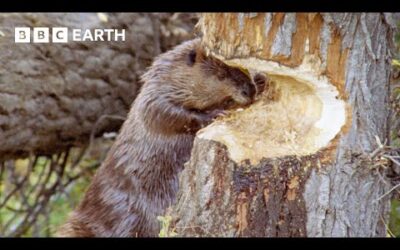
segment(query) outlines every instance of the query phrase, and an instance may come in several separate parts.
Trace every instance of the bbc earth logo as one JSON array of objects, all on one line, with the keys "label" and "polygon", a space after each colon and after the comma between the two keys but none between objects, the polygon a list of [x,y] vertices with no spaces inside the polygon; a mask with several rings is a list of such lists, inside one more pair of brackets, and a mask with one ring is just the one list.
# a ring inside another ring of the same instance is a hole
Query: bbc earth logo
[{"label": "bbc earth logo", "polygon": [[68,43],[69,41],[88,42],[108,42],[113,41],[117,42],[121,41],[125,41],[125,29],[117,30],[119,29],[70,29],[67,27],[37,27],[33,28],[27,27],[15,27],[15,43],[32,43]]}]

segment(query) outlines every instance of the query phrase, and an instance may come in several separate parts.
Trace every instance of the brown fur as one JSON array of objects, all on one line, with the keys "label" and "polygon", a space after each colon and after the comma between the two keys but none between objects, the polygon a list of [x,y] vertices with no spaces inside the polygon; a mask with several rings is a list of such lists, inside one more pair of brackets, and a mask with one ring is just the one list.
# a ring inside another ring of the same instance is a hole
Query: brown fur
[{"label": "brown fur", "polygon": [[159,235],[160,227],[156,216],[164,214],[166,208],[173,203],[178,189],[178,174],[183,168],[184,163],[189,159],[195,133],[202,127],[208,124],[224,109],[251,104],[257,91],[251,79],[240,70],[227,66],[217,59],[205,56],[200,47],[199,38],[184,43],[157,58],[142,79],[144,83],[140,92],[135,101],[116,141],[107,156],[106,160],[98,170],[83,200],[58,232],[58,236],[83,237],[152,237]]}]

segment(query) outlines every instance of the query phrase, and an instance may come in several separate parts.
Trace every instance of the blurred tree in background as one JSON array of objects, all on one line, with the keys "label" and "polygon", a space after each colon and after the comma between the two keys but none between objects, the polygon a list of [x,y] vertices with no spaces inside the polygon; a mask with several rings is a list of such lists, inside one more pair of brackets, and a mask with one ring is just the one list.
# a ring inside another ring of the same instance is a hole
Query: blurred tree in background
[{"label": "blurred tree in background", "polygon": [[[392,106],[393,110],[392,123],[392,145],[400,149],[400,31],[400,13],[393,14],[397,24],[397,32],[395,36],[396,49],[396,53],[394,57],[393,63],[393,67],[392,98]],[[393,195],[388,234],[391,236],[400,237],[400,190],[399,186],[400,182],[400,171],[398,168],[396,172],[397,177],[393,179],[397,188],[394,192]]]}]

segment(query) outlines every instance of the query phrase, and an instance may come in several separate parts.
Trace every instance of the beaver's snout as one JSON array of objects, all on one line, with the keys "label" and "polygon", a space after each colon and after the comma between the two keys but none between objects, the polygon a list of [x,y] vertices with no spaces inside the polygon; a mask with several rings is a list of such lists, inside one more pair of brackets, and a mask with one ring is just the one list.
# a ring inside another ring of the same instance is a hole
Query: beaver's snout
[{"label": "beaver's snout", "polygon": [[254,77],[253,79],[256,86],[257,95],[261,94],[267,87],[268,89],[269,80],[266,75],[261,73],[257,73]]}]

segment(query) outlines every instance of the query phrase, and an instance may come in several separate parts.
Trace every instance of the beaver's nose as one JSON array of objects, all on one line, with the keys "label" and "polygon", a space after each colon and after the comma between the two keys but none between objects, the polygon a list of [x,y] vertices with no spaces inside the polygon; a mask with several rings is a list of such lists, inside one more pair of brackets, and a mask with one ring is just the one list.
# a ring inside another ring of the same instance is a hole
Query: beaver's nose
[{"label": "beaver's nose", "polygon": [[266,76],[260,73],[259,73],[255,75],[253,79],[256,86],[257,95],[263,92],[266,87],[267,81],[267,80]]}]

